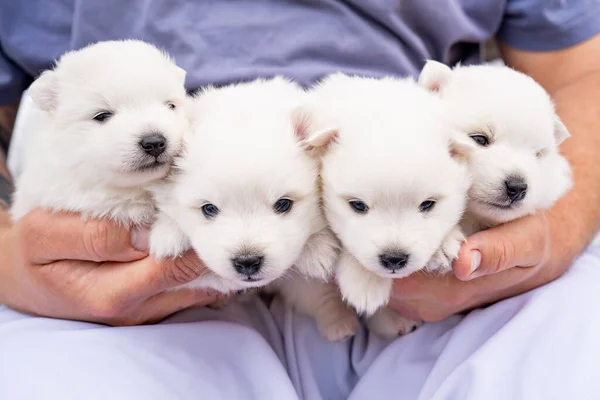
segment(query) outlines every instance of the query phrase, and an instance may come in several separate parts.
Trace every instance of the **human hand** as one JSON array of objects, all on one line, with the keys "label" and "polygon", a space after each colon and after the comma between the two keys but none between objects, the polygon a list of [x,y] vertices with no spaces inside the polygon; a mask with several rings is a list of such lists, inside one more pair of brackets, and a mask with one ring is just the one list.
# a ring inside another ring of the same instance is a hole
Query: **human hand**
[{"label": "human hand", "polygon": [[432,322],[444,319],[451,315],[495,302],[530,290],[553,280],[562,274],[586,245],[588,238],[582,234],[577,234],[576,226],[569,230],[571,219],[560,218],[555,214],[547,212],[523,218],[470,236],[462,247],[458,258],[453,264],[454,273],[441,276],[414,274],[406,278],[395,280],[392,296],[388,305],[407,318]]},{"label": "human hand", "polygon": [[107,220],[92,220],[84,221],[77,215],[59,213],[55,214],[39,210],[35,210],[12,226],[6,225],[0,229],[0,303],[24,312],[37,315],[102,323],[110,325],[132,325],[157,322],[175,312],[196,305],[207,305],[219,299],[221,295],[206,291],[186,289],[174,291],[169,290],[197,278],[204,270],[202,263],[192,250],[179,258],[158,263],[147,255],[148,239],[147,232],[140,230],[129,231]]}]

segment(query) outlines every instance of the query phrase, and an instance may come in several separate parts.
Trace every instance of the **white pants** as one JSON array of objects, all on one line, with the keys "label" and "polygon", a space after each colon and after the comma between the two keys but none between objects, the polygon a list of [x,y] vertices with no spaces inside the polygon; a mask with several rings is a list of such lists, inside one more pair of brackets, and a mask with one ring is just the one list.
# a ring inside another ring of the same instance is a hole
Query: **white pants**
[{"label": "white pants", "polygon": [[462,316],[455,316],[436,324],[427,324],[411,334],[388,343],[362,329],[354,339],[341,343],[329,343],[321,338],[312,320],[295,314],[276,300],[269,307],[258,299],[217,311],[204,308],[184,311],[155,326],[115,328],[86,323],[31,317],[0,307],[0,399],[125,399],[129,400],[176,399],[393,399],[551,400],[553,399],[600,399],[600,251],[592,246],[563,277],[538,289]]},{"label": "white pants", "polygon": [[185,311],[156,326],[113,328],[86,323],[29,317],[0,307],[0,399],[125,399],[129,400],[176,399],[393,399],[552,400],[600,398],[600,320],[598,312],[600,301],[600,255],[590,250],[560,279],[530,292],[472,312],[464,317],[456,316],[435,324],[427,324],[416,331],[389,344],[363,330],[352,340],[342,343],[329,343],[321,338],[312,320],[295,314],[275,300],[269,308],[259,300],[244,304],[235,304],[223,310],[198,309]]}]

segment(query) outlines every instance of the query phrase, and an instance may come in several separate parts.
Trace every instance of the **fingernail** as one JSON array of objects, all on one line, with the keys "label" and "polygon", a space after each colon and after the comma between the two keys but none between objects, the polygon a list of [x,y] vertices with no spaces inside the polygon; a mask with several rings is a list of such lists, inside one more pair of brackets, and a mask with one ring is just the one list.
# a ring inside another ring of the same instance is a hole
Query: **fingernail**
[{"label": "fingernail", "polygon": [[472,250],[470,256],[471,254],[471,261],[470,270],[469,274],[473,274],[474,271],[480,266],[482,257],[480,251],[476,250]]},{"label": "fingernail", "polygon": [[131,243],[134,248],[139,251],[147,251],[149,247],[149,230],[144,227],[134,227],[131,232]]}]

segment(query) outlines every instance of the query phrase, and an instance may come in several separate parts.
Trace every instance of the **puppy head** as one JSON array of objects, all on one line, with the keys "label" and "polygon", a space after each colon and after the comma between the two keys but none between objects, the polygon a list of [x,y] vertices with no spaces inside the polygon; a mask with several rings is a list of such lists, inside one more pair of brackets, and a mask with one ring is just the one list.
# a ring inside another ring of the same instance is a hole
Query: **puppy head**
[{"label": "puppy head", "polygon": [[468,159],[473,181],[469,194],[468,211],[475,217],[492,225],[515,219],[549,207],[571,187],[570,168],[565,158],[560,155],[558,147],[570,134],[556,114],[550,98],[543,88],[530,77],[506,67],[486,66],[457,67],[453,70],[442,64],[430,61],[425,66],[419,79],[420,84],[432,91],[437,92],[445,102],[456,134],[454,150]]},{"label": "puppy head", "polygon": [[176,161],[177,168],[172,180],[172,188],[157,205],[173,217],[189,238],[193,247],[210,270],[222,278],[236,281],[243,287],[262,286],[284,274],[299,256],[309,236],[322,228],[317,190],[318,162],[311,147],[305,141],[311,129],[310,116],[302,107],[305,92],[296,85],[280,78],[276,78],[203,91],[191,104],[191,114],[195,116],[191,135],[185,138],[184,152]]},{"label": "puppy head", "polygon": [[327,219],[345,247],[364,267],[381,276],[400,278],[422,269],[440,246],[444,238],[459,221],[464,207],[469,181],[467,167],[451,157],[448,131],[444,123],[441,101],[410,80],[378,80],[334,75],[326,80],[312,92],[313,101],[339,127],[337,140],[330,145],[322,160],[323,194]]},{"label": "puppy head", "polygon": [[184,87],[185,72],[171,61],[166,54],[149,44],[140,41],[129,40],[102,42],[68,53],[61,57],[53,70],[46,71],[31,85],[29,92],[36,105],[51,116],[52,128],[46,141],[49,145],[48,151],[60,154],[61,160],[78,169],[87,171],[86,176],[118,186],[132,186],[146,183],[165,175],[174,156],[179,149],[181,136],[188,126],[183,110],[186,93]]}]

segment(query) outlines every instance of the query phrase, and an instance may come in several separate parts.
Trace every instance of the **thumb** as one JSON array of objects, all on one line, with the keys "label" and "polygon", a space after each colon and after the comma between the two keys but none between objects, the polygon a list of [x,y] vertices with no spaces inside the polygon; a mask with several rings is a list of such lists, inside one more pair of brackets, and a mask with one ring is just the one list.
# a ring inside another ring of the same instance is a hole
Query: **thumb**
[{"label": "thumb", "polygon": [[[110,314],[114,314],[114,309],[119,310],[135,304],[142,304],[158,295],[190,282],[208,272],[202,261],[197,256],[194,251],[191,250],[179,257],[158,262],[150,256],[133,262],[107,262],[99,264],[91,262],[67,261],[53,263],[51,270],[56,271],[56,267],[69,267],[65,270],[72,276],[84,276],[89,280],[93,280],[93,288],[97,291],[91,296],[105,303],[108,303]],[[180,304],[180,301],[166,301],[164,310],[168,309],[170,304]],[[203,290],[193,290],[203,297],[210,291]],[[192,302],[199,302],[203,299],[192,298]],[[178,296],[166,296],[170,299],[174,299]],[[58,276],[55,272],[52,276]]]},{"label": "thumb", "polygon": [[211,290],[202,290],[180,289],[181,290],[169,291],[160,293],[144,301],[134,312],[129,312],[124,318],[108,319],[101,322],[116,326],[126,326],[156,323],[179,311],[192,307],[202,307],[213,303],[224,298],[225,295]]},{"label": "thumb", "polygon": [[464,281],[471,280],[483,276],[497,273],[513,267],[531,267],[540,264],[546,257],[549,241],[549,232],[547,220],[543,214],[538,214],[503,224],[503,225],[476,233],[468,238],[466,243],[462,247],[458,258],[453,264],[453,271],[457,278]]}]

